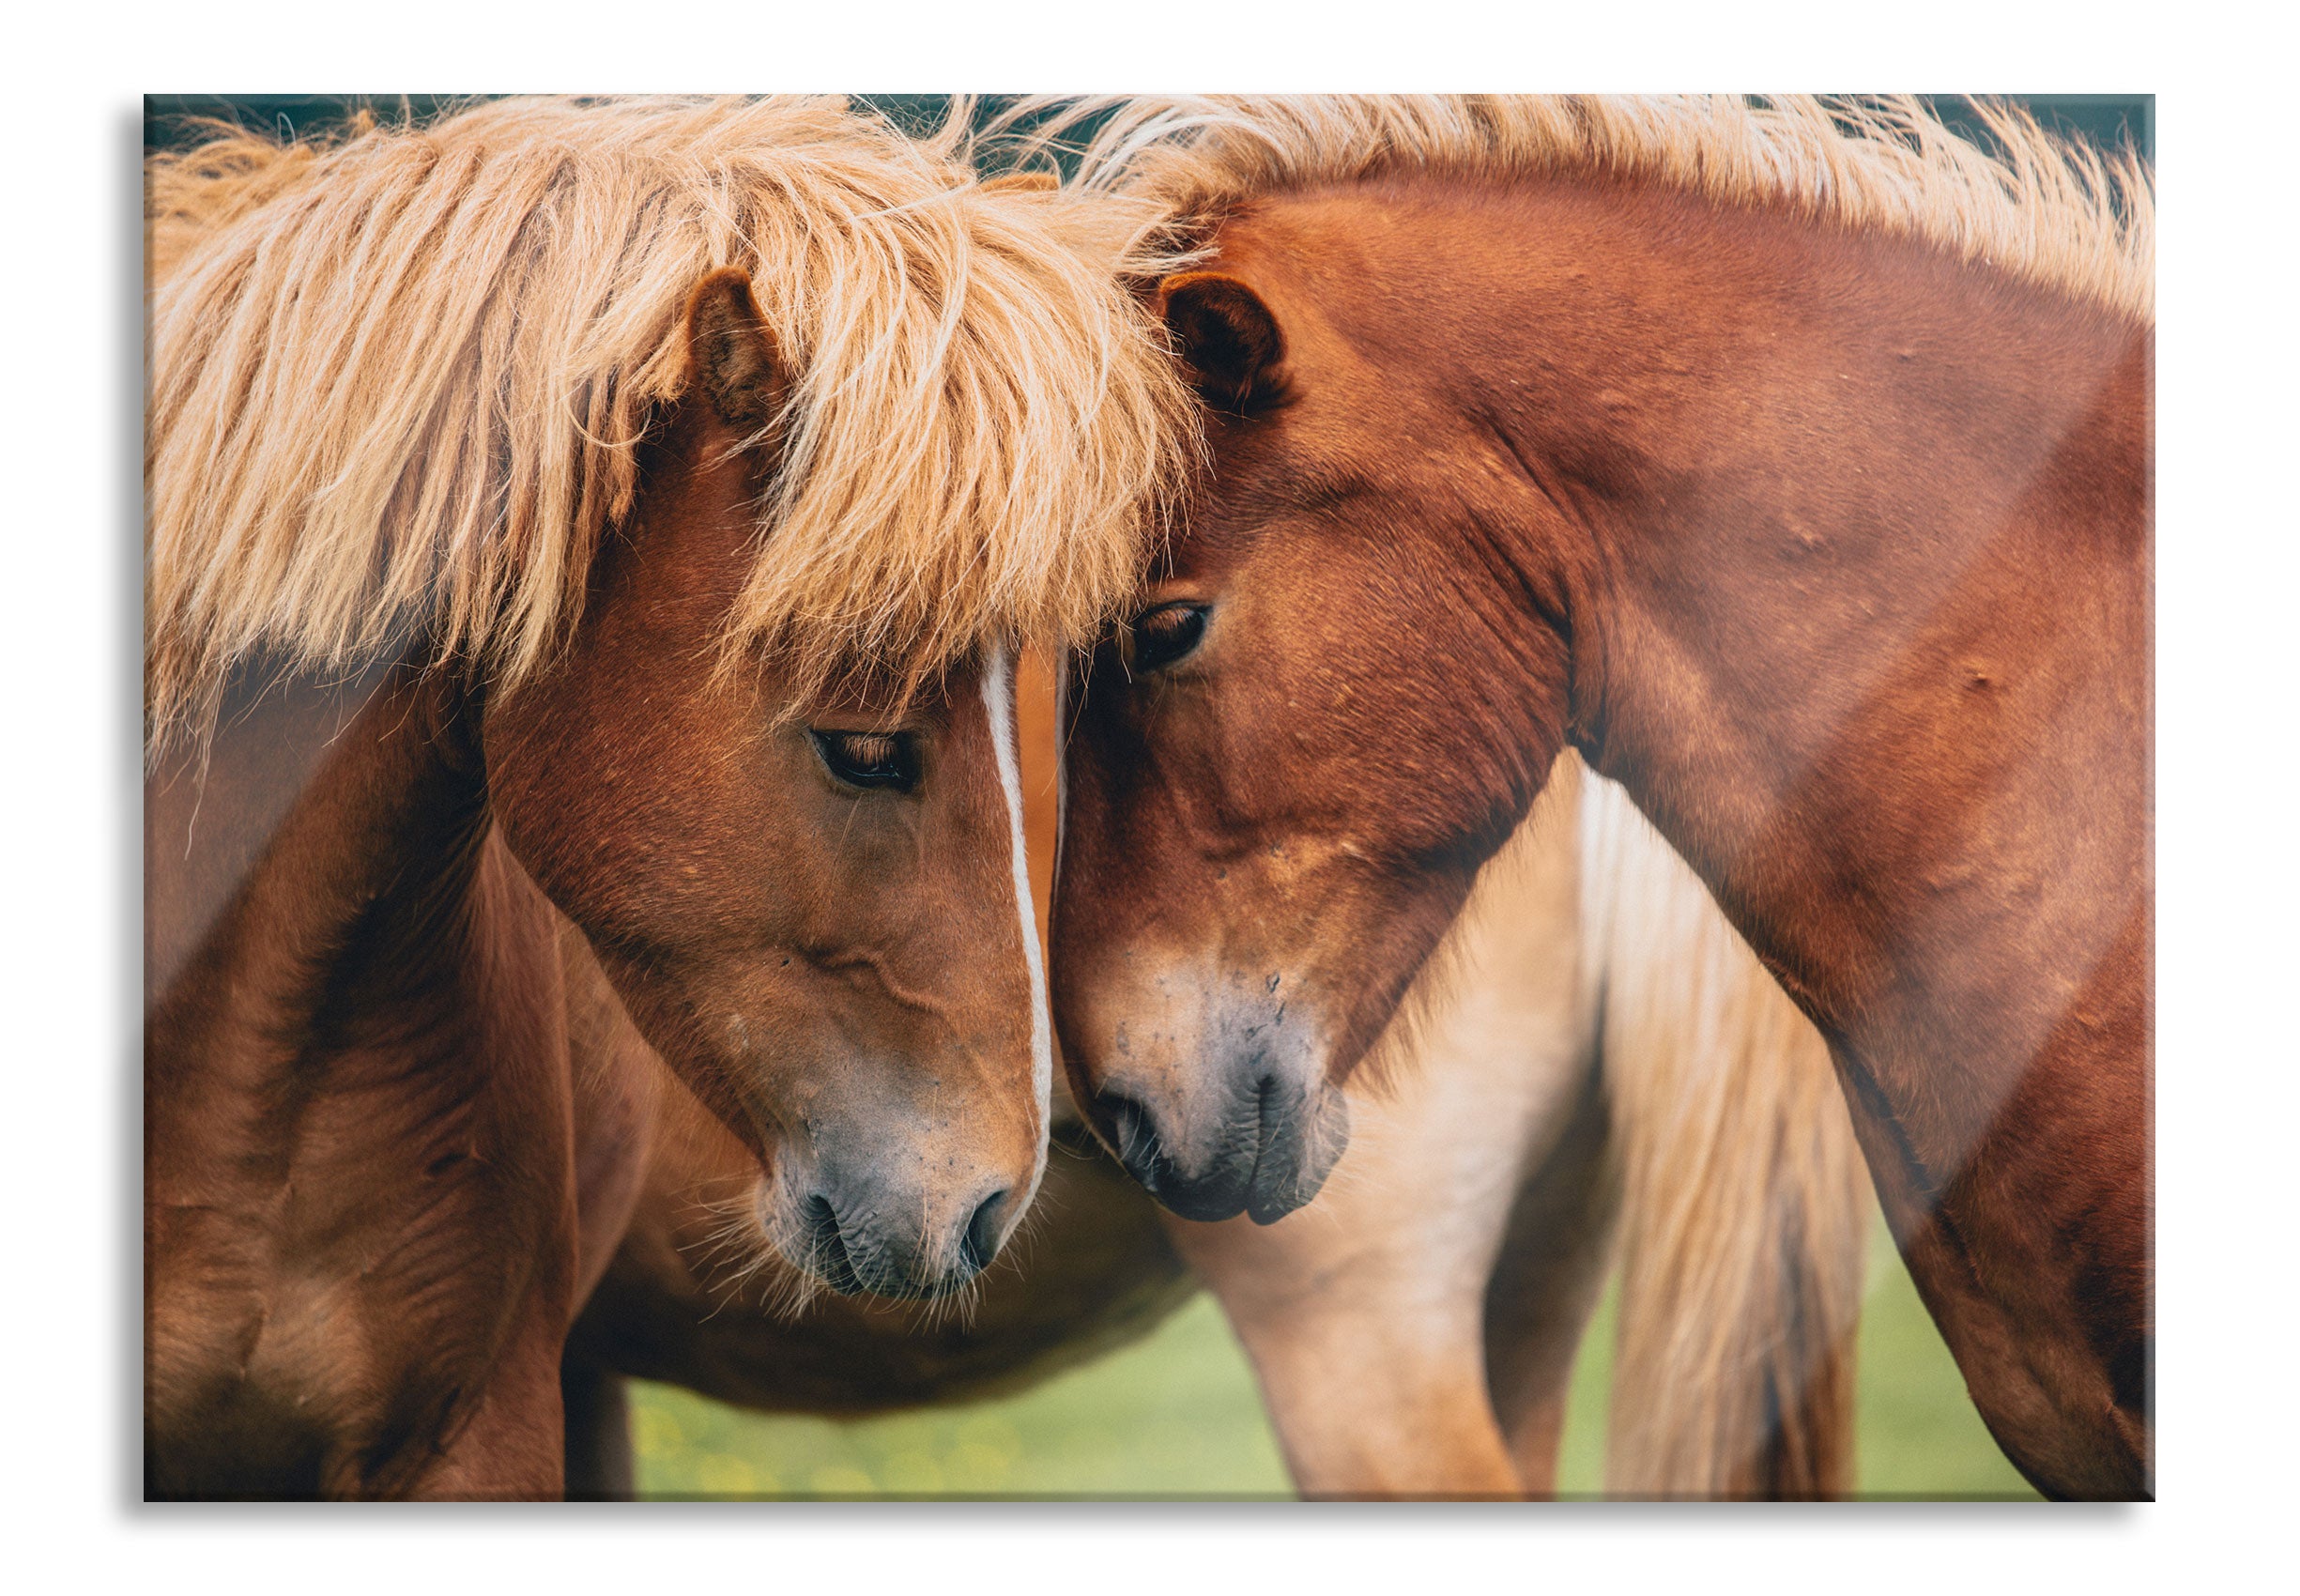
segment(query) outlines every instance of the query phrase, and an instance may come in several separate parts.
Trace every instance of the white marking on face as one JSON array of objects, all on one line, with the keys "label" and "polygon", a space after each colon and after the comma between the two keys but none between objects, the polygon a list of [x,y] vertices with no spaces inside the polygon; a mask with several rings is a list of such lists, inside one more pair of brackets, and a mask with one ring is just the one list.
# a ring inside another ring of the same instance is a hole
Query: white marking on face
[{"label": "white marking on face", "polygon": [[[1052,1063],[1050,1014],[1046,976],[1038,943],[1028,872],[1027,846],[1015,722],[1014,661],[1009,650],[993,649],[983,680],[983,696],[989,721],[997,768],[1009,812],[1012,872],[1031,994],[1034,1085],[1042,1132],[1050,1126]],[[1044,1148],[1041,1144],[1039,1173],[1043,1173]]]}]

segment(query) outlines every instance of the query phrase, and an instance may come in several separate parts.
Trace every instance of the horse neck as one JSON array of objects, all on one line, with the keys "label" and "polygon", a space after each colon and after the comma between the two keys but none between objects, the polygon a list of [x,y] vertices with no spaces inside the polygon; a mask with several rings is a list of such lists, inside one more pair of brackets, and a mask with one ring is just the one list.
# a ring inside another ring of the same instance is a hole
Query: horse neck
[{"label": "horse neck", "polygon": [[1860,238],[1790,217],[1732,212],[1609,191],[1553,196],[1522,223],[1557,266],[1461,294],[1468,411],[1501,435],[1527,482],[1524,536],[1564,556],[1572,649],[1570,734],[1596,768],[1625,785],[1803,1007],[1901,1115],[1918,1165],[1955,1169],[2072,1007],[2114,1005],[2145,941],[2149,873],[2149,330],[1902,240]]}]

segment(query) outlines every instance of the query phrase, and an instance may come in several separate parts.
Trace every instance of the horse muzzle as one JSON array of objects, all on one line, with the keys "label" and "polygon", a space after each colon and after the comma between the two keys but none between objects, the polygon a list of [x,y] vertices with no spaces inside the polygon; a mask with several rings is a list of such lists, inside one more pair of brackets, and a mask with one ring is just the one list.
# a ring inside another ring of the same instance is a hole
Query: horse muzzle
[{"label": "horse muzzle", "polygon": [[1245,1213],[1258,1224],[1270,1224],[1312,1201],[1348,1142],[1348,1112],[1343,1094],[1320,1082],[1309,1086],[1258,1056],[1231,1074],[1212,1113],[1201,1116],[1201,1131],[1191,1137],[1120,1083],[1105,1087],[1092,1097],[1089,1111],[1097,1129],[1130,1174],[1163,1206],[1184,1219],[1212,1222]]},{"label": "horse muzzle", "polygon": [[926,1202],[916,1193],[849,1189],[819,1178],[792,1202],[784,1219],[766,1227],[788,1261],[840,1295],[873,1295],[896,1299],[928,1300],[955,1293],[981,1273],[995,1257],[1020,1217],[1021,1203],[1012,1186],[1002,1184],[944,1202]]}]

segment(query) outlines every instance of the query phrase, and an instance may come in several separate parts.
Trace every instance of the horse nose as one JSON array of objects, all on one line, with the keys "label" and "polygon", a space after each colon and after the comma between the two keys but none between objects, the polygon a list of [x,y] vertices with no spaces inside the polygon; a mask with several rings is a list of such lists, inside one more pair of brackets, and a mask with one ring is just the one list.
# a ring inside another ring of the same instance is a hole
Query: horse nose
[{"label": "horse nose", "polygon": [[1219,1113],[1206,1116],[1214,1128],[1171,1145],[1163,1141],[1149,1107],[1122,1090],[1106,1088],[1094,1097],[1092,1113],[1127,1173],[1159,1204],[1183,1219],[1212,1222],[1246,1213],[1259,1224],[1271,1224],[1313,1198],[1346,1138],[1346,1107],[1337,1100],[1313,1096],[1267,1061],[1250,1060],[1229,1089]]},{"label": "horse nose", "polygon": [[986,1267],[995,1256],[1003,1241],[1002,1224],[1012,1189],[1001,1189],[983,1200],[974,1209],[963,1234],[960,1248],[960,1256],[965,1274],[970,1278]]},{"label": "horse nose", "polygon": [[989,1194],[975,1201],[959,1200],[957,1220],[920,1225],[921,1194],[914,1189],[819,1187],[798,1202],[796,1262],[842,1296],[867,1293],[897,1298],[928,1299],[958,1289],[981,1272],[997,1255],[1014,1215],[1014,1187],[1002,1181]]}]

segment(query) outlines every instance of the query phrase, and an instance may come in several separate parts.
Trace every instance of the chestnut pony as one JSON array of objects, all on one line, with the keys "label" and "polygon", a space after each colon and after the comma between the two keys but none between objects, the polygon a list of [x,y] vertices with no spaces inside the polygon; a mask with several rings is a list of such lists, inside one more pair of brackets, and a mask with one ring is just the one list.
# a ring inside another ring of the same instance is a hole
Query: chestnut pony
[{"label": "chestnut pony", "polygon": [[1826,1039],[1894,1236],[1998,1442],[2042,1491],[2121,1498],[2151,1492],[2151,180],[2137,159],[2061,146],[2015,115],[1988,111],[1995,152],[1955,138],[1915,101],[1367,99],[1106,105],[1080,182],[1166,207],[1169,264],[1143,284],[1202,388],[1213,461],[1131,623],[1091,656],[1076,701],[1053,936],[1056,1019],[1075,1083],[1107,1138],[1177,1212],[1276,1219],[1311,1199],[1347,1137],[1341,1093],[1472,886],[1569,747],[1624,787]]},{"label": "chestnut pony", "polygon": [[950,134],[921,144],[824,100],[501,101],[433,123],[285,146],[240,135],[156,163],[148,175],[153,270],[148,437],[146,1481],[156,1496],[547,1496],[561,1489],[560,1346],[637,1199],[660,1060],[745,1156],[749,1233],[836,1290],[928,1298],[960,1288],[1000,1251],[1044,1172],[1051,1049],[1022,852],[1011,662],[1020,640],[1088,637],[1136,575],[1183,391],[1110,274],[1115,255],[1061,195],[976,183]]}]

